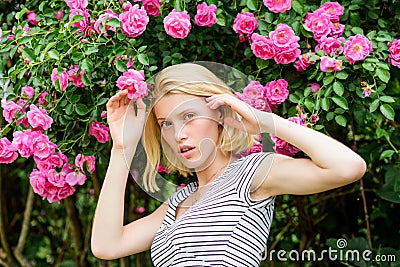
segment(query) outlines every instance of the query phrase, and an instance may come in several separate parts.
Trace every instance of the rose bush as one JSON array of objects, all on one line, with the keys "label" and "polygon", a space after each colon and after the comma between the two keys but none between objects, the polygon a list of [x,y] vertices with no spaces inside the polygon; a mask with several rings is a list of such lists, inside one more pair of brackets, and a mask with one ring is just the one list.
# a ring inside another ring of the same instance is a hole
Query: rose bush
[{"label": "rose bush", "polygon": [[[22,257],[34,263],[58,265],[59,253],[65,253],[67,259],[76,259],[78,266],[98,265],[93,257],[87,255],[87,235],[95,201],[107,163],[110,139],[104,111],[107,99],[121,89],[129,89],[129,99],[147,96],[146,80],[166,66],[194,60],[214,61],[232,66],[249,76],[250,81],[237,96],[257,109],[275,112],[295,123],[321,131],[338,139],[361,154],[369,165],[360,190],[357,183],[348,188],[304,198],[283,197],[277,208],[276,231],[272,230],[271,238],[277,247],[303,249],[330,245],[328,238],[339,234],[346,237],[363,236],[360,247],[366,245],[373,249],[383,246],[399,249],[397,244],[376,229],[392,229],[378,219],[394,212],[393,203],[400,203],[399,152],[400,141],[398,111],[400,104],[399,68],[400,64],[400,36],[397,31],[400,8],[385,1],[374,0],[372,4],[361,1],[326,2],[298,0],[274,1],[198,1],[106,1],[90,2],[83,0],[53,1],[27,1],[22,3],[0,1],[0,91],[2,114],[0,122],[0,160],[3,183],[2,196],[21,207],[35,210],[31,224],[38,233],[48,233],[47,228],[62,232],[66,223],[50,220],[65,212],[53,207],[64,207],[73,233],[74,251],[58,251],[52,248],[66,247],[67,236],[36,243],[35,235],[27,239],[28,244],[36,248]],[[158,204],[133,183],[128,186],[127,209],[131,220],[154,210]],[[342,229],[332,228],[331,217],[325,217],[325,211],[343,218],[342,211],[330,202],[341,203],[349,210],[356,210],[360,192],[365,217],[354,214],[354,220]],[[288,143],[273,136],[264,135],[262,144],[286,155],[300,156],[302,152]],[[28,188],[49,202],[61,202],[52,206],[38,201],[30,206],[21,200]],[[24,265],[20,255],[2,240],[8,262]],[[178,185],[188,181],[178,177],[161,166],[159,170]],[[19,177],[18,186],[9,185],[9,177]],[[144,263],[148,254],[131,257]],[[261,151],[260,143],[246,153]],[[353,202],[344,198],[348,195],[354,196]],[[52,215],[43,217],[43,209]],[[392,218],[394,226],[400,221]],[[376,225],[372,231],[369,223]],[[315,232],[323,233],[316,238]]]}]

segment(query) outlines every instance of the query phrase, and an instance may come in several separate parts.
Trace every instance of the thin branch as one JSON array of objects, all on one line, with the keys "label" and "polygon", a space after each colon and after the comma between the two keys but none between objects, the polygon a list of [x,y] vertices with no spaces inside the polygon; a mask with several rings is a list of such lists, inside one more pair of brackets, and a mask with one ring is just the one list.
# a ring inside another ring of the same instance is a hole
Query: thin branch
[{"label": "thin branch", "polygon": [[[5,211],[4,205],[5,206],[4,198],[4,194],[2,186],[2,166],[0,163],[0,194],[1,192],[0,199],[0,237],[1,245],[6,255],[7,263],[4,263],[4,266],[18,266],[17,262],[14,259],[14,257],[11,249],[6,237],[7,237],[6,232],[5,225],[4,216],[3,212]],[[6,264],[8,263],[9,265]]]},{"label": "thin branch", "polygon": [[[366,224],[367,232],[367,237],[369,245],[370,250],[372,250],[372,244],[371,231],[369,221],[369,217],[367,205],[367,200],[366,200],[364,184],[363,177],[360,180],[360,188],[363,202],[364,214]],[[357,151],[357,145],[355,137],[354,121],[352,120],[350,120],[351,129],[352,133],[353,142],[353,150],[356,151]]]},{"label": "thin branch", "polygon": [[26,267],[30,267],[32,266],[26,258],[24,257],[23,252],[26,242],[27,237],[29,232],[31,216],[33,207],[34,199],[34,194],[33,190],[31,186],[29,186],[28,194],[24,214],[21,231],[19,238],[18,243],[15,249],[14,250],[14,254],[21,266]]},{"label": "thin branch", "polygon": [[70,224],[70,228],[72,233],[72,237],[76,256],[77,264],[78,267],[84,267],[88,265],[86,261],[86,255],[84,251],[83,250],[83,241],[79,219],[79,215],[76,208],[74,201],[73,202],[72,197],[69,197],[64,200],[68,217]]}]

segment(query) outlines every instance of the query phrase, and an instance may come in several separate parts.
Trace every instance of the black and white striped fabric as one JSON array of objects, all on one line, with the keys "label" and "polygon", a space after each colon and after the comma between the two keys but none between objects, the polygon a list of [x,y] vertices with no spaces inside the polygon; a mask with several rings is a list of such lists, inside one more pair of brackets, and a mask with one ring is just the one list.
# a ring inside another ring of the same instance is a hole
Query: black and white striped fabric
[{"label": "black and white striped fabric", "polygon": [[175,210],[181,202],[197,189],[197,182],[191,183],[171,196],[168,201],[169,208],[160,228],[157,233],[151,247],[151,256],[155,267],[178,266],[227,266],[231,267],[250,266],[259,266],[265,250],[273,214],[275,196],[256,201],[251,199],[249,194],[252,177],[260,163],[269,154],[263,152],[251,154],[233,161],[222,174],[214,180],[205,196],[192,206],[175,221]]}]

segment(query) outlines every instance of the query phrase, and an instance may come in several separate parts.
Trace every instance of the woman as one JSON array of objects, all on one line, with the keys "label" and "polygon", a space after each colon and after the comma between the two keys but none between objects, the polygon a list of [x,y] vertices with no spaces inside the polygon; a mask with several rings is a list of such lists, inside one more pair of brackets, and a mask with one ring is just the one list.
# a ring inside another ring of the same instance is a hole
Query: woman
[{"label": "woman", "polygon": [[[362,177],[366,168],[364,160],[346,146],[321,133],[288,121],[272,113],[256,110],[237,98],[225,84],[207,69],[199,65],[186,63],[167,68],[157,75],[150,110],[146,121],[146,106],[141,98],[136,101],[137,112],[126,97],[128,91],[121,91],[112,97],[107,104],[107,118],[113,142],[110,160],[94,219],[92,237],[92,250],[95,256],[104,259],[114,259],[150,249],[154,266],[259,266],[265,248],[271,222],[275,196],[283,194],[295,194],[300,195],[318,193],[348,184]],[[151,191],[159,190],[155,179],[156,167],[161,161],[170,169],[185,176],[194,169],[197,180],[175,193],[162,205],[151,214],[123,226],[124,194],[130,164],[133,158],[144,128],[143,141],[148,157],[146,170],[143,177],[146,189]],[[297,147],[310,157],[297,159],[274,153],[255,153],[239,158],[235,156],[254,145],[258,133],[271,133]],[[124,127],[130,131],[124,136]]]}]

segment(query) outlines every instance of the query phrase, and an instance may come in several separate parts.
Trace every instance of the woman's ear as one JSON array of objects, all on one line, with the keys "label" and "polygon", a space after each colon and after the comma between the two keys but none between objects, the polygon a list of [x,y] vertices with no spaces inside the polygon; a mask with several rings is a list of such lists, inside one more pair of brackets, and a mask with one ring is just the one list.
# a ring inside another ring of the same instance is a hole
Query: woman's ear
[{"label": "woman's ear", "polygon": [[219,123],[222,124],[224,123],[224,116],[225,118],[224,113],[224,111],[222,107],[218,107],[220,108],[217,108],[218,114],[219,112],[218,119]]}]

